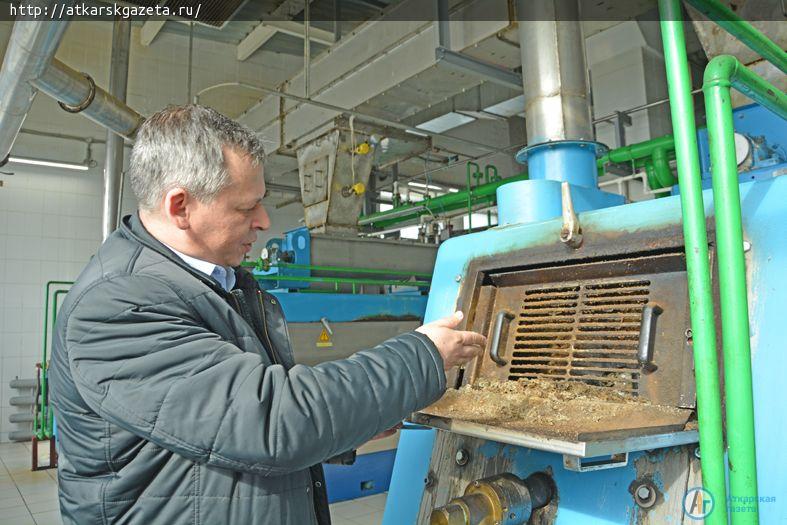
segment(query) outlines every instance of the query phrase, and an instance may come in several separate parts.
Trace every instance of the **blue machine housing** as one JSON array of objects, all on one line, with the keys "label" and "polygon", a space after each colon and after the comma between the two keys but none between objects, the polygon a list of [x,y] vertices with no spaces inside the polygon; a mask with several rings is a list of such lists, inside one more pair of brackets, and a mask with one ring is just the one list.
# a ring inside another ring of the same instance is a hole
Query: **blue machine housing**
[{"label": "blue machine housing", "polygon": [[[787,506],[783,501],[787,488],[787,447],[782,446],[787,430],[787,418],[775,415],[774,406],[781,399],[787,359],[783,335],[783,312],[787,311],[787,238],[784,231],[787,220],[787,177],[775,176],[787,172],[783,146],[787,141],[787,130],[781,121],[774,121],[758,107],[747,107],[735,112],[736,130],[752,137],[765,137],[760,141],[768,147],[757,154],[761,164],[741,176],[745,182],[740,185],[744,236],[752,247],[746,255],[754,384],[754,391],[760,523],[766,524],[787,522]],[[489,461],[502,456],[514,459],[512,473],[523,478],[537,471],[552,470],[559,497],[556,525],[638,523],[644,512],[634,502],[628,487],[638,474],[635,465],[642,461],[656,463],[653,483],[661,490],[664,485],[658,466],[674,449],[662,449],[657,454],[631,453],[628,465],[608,470],[576,472],[565,469],[560,454],[488,441],[479,451]],[[467,277],[468,266],[474,259],[558,243],[562,222],[559,218],[537,222],[502,225],[483,232],[450,239],[440,247],[425,317],[426,322],[448,315],[455,309],[464,280],[457,282],[456,275]],[[383,521],[384,525],[415,524],[430,466],[436,430],[405,430],[402,434]],[[680,227],[682,219],[679,196],[663,198],[583,212],[578,215],[583,231],[604,234],[643,233],[668,227]],[[709,189],[703,192],[706,217],[713,217],[713,196]],[[704,168],[708,169],[706,134],[699,134]],[[691,516],[681,516],[680,505],[676,505],[675,523],[691,522]],[[523,208],[539,203],[520,201]]]},{"label": "blue machine housing", "polygon": [[[783,351],[782,316],[787,307],[787,245],[783,229],[787,221],[787,176],[741,184],[744,236],[753,246],[748,254],[750,314],[751,318],[755,413],[757,432],[758,483],[762,497],[775,497],[775,503],[760,503],[761,523],[780,523],[787,519],[787,507],[781,501],[787,492],[787,450],[783,445],[783,436],[787,435],[787,418],[773,416],[773,403],[781,397],[783,379],[782,372],[787,366],[787,353]],[[580,473],[564,470],[561,455],[491,442],[484,449],[484,454],[491,458],[501,454],[514,455],[516,468],[513,473],[523,478],[534,472],[552,468],[560,499],[556,524],[561,525],[592,524],[629,524],[638,509],[627,489],[636,475],[633,465],[644,453],[632,453],[628,466],[609,470]],[[449,240],[440,249],[425,319],[429,321],[450,314],[456,304],[461,285],[453,276],[464,274],[472,259],[543,245],[546,239],[557,239],[561,228],[561,220],[551,220],[542,223],[505,226]],[[383,525],[398,525],[415,523],[430,463],[435,430],[405,430],[402,435],[385,513]],[[583,213],[579,216],[584,230],[600,232],[641,232],[681,224],[680,198],[669,197]],[[711,191],[704,191],[707,217],[713,216]]]}]

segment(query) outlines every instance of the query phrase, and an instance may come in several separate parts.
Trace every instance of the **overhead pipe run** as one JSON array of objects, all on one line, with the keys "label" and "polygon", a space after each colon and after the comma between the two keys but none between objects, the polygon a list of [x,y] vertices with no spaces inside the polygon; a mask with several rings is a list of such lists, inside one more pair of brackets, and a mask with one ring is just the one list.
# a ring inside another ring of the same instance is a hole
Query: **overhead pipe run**
[{"label": "overhead pipe run", "polygon": [[[8,156],[33,102],[35,96],[39,90],[56,99],[64,110],[75,113],[80,113],[102,126],[124,137],[132,139],[144,118],[138,113],[96,85],[89,76],[77,72],[61,62],[53,58],[68,25],[68,21],[42,21],[27,17],[20,17],[15,23],[0,74],[0,160]],[[49,9],[54,2],[32,0],[32,5]]]},{"label": "overhead pipe run", "polygon": [[[56,51],[68,26],[68,22],[45,22],[37,21],[28,16],[22,16],[15,23],[0,74],[0,160],[7,157],[29,111],[37,91],[33,84],[46,70]],[[50,3],[40,3],[42,8]],[[33,2],[37,7],[40,2]]]},{"label": "overhead pipe run", "polygon": [[90,76],[76,71],[54,58],[51,65],[34,84],[36,88],[59,101],[64,110],[74,113],[80,113],[89,119],[123,137],[133,139],[144,117],[113,96],[103,89],[97,86]]},{"label": "overhead pipe run", "polygon": [[[108,129],[104,178],[104,188],[102,214],[102,238],[106,239],[118,226],[122,189],[122,173],[124,162],[124,138]],[[127,89],[131,27],[130,22],[116,19],[113,26],[113,37],[111,57],[109,88],[111,95],[124,102],[126,98]]]}]

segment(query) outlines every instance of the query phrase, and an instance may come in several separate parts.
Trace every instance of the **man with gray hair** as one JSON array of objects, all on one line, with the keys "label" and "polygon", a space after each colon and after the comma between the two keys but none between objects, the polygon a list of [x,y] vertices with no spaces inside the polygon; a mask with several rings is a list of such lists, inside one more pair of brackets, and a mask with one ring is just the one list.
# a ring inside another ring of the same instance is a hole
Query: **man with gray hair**
[{"label": "man with gray hair", "polygon": [[144,121],[132,150],[129,176],[140,207],[107,239],[74,284],[58,315],[51,369],[51,397],[58,425],[60,506],[64,523],[199,524],[247,523],[302,525],[331,523],[320,462],[353,449],[439,398],[445,387],[445,370],[476,357],[486,340],[477,333],[455,330],[462,313],[420,327],[346,359],[309,367],[295,364],[283,314],[274,296],[261,291],[251,275],[239,266],[260,232],[270,225],[264,206],[263,150],[256,135],[213,109],[192,105],[165,109]]}]

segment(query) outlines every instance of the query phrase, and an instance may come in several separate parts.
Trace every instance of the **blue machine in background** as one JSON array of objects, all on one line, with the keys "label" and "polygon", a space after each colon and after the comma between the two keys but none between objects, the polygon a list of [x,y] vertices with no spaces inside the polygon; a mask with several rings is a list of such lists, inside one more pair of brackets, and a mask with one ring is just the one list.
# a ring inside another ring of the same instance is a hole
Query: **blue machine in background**
[{"label": "blue machine in background", "polygon": [[[373,347],[388,338],[413,329],[421,324],[426,306],[429,282],[436,254],[436,246],[409,242],[314,234],[304,227],[286,232],[282,237],[269,240],[253,272],[260,286],[278,297],[286,317],[295,355],[296,362],[309,365],[347,357],[357,351]],[[360,449],[352,465],[325,464],[326,487],[330,503],[386,492],[389,487],[398,436],[369,443]]]}]

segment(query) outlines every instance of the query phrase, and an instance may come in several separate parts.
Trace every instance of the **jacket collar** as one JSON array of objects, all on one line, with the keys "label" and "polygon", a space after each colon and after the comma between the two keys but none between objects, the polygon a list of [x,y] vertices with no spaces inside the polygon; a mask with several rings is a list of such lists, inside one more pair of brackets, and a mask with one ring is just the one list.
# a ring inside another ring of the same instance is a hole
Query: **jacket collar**
[{"label": "jacket collar", "polygon": [[[140,220],[138,212],[123,217],[119,228],[123,235],[134,239],[141,244],[157,252],[205,283],[225,298],[229,295],[215,279],[206,276],[188,265],[170,249],[148,232]],[[236,278],[236,288],[259,289],[253,276],[244,267],[234,267]]]},{"label": "jacket collar", "polygon": [[[224,297],[228,294],[216,280],[201,273],[190,266],[174,252],[148,232],[142,223],[137,212],[123,217],[120,227],[122,234],[135,240],[146,247],[155,251],[200,280],[211,287],[215,291]],[[239,268],[236,268],[237,275]]]}]

